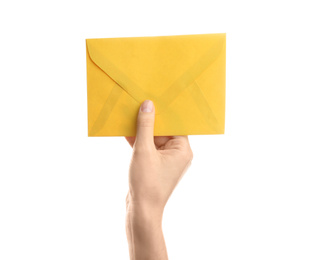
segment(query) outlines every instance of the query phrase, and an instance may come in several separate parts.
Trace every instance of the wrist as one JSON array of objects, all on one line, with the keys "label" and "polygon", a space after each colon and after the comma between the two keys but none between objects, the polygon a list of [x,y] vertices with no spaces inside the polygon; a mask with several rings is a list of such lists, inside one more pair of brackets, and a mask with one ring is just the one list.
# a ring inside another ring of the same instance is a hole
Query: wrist
[{"label": "wrist", "polygon": [[127,208],[127,218],[131,218],[132,223],[139,223],[139,226],[146,226],[151,225],[155,227],[161,227],[162,223],[163,212],[163,208],[161,207],[155,208],[157,207],[152,207],[143,203],[133,202],[134,201],[129,201]]},{"label": "wrist", "polygon": [[137,196],[134,199],[129,190],[127,197],[126,198],[127,214],[131,214],[132,217],[141,219],[142,220],[150,222],[150,221],[154,222],[159,221],[161,222],[165,205],[161,205],[163,204],[155,201],[157,200],[152,199],[148,199],[147,200],[148,196],[141,197]]}]

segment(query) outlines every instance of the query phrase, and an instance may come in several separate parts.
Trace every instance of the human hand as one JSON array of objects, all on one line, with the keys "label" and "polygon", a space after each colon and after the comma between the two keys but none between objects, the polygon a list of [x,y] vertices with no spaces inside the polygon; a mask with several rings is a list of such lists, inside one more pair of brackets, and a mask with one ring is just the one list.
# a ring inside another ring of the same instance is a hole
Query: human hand
[{"label": "human hand", "polygon": [[174,189],[190,165],[193,158],[193,154],[187,136],[154,136],[154,129],[155,109],[152,101],[145,101],[142,105],[139,111],[137,121],[137,130],[136,137],[125,137],[133,149],[132,159],[129,170],[129,191],[126,199],[127,205],[126,226],[127,236],[129,244],[130,258],[132,260],[149,259],[164,260],[168,259],[165,243],[162,231],[162,217],[165,206]]},{"label": "human hand", "polygon": [[187,136],[153,136],[155,113],[155,109],[152,101],[147,100],[142,105],[137,117],[137,132],[136,137],[125,137],[133,149],[133,153],[129,171],[129,192],[127,198],[127,202],[147,208],[153,212],[162,213],[167,202],[174,189],[190,165],[193,157],[193,154]]}]

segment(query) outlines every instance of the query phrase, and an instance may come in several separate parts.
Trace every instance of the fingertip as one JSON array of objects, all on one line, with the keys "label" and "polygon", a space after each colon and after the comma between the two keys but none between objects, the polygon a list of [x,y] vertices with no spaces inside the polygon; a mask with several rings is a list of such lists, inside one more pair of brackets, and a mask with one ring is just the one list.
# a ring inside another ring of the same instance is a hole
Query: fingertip
[{"label": "fingertip", "polygon": [[152,100],[146,100],[141,104],[140,108],[140,112],[145,113],[150,113],[154,112],[155,108],[154,110],[154,105]]}]

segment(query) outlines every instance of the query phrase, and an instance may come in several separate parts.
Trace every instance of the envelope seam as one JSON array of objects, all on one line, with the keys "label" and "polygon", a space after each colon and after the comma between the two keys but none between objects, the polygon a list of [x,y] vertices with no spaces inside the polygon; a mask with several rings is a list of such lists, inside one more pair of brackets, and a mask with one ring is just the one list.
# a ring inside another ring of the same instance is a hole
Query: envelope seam
[{"label": "envelope seam", "polygon": [[[210,106],[205,96],[196,80],[195,79],[194,84],[199,92],[200,95],[198,96],[202,97],[202,101],[203,99],[205,103],[205,109],[200,109],[202,102],[198,102],[196,103],[198,107],[200,112],[207,123],[217,132],[219,132],[219,123],[212,108]],[[214,127],[210,124],[212,119],[213,122],[214,120]],[[193,98],[194,93],[192,92],[191,93]],[[207,112],[208,110],[210,112]],[[206,112],[204,112],[205,110]],[[216,128],[215,126],[216,124]]]},{"label": "envelope seam", "polygon": [[[89,56],[91,60],[96,66],[97,67],[104,73],[123,90],[132,98],[138,103],[140,104],[141,102],[139,101],[130,93],[123,87],[122,86],[122,85],[110,76],[109,73],[108,73],[96,63],[92,57],[92,55],[91,55],[89,50],[89,46],[87,44],[87,51]],[[107,61],[107,58],[106,59]]]},{"label": "envelope seam", "polygon": [[[166,98],[166,105],[168,106],[184,91],[192,85],[193,85],[194,81],[202,75],[205,71],[209,69],[209,66],[213,64],[219,57],[219,55],[223,49],[224,44],[216,53],[214,58],[205,65],[203,69],[202,68],[198,75],[193,76],[190,72],[195,68],[200,61],[207,57],[211,50],[209,49],[198,61],[194,63],[192,67],[185,72],[161,95],[161,98],[165,100],[165,96],[171,96],[171,98]],[[185,81],[181,79],[186,77],[190,75],[190,79],[187,84],[186,86],[182,86],[186,84],[181,84]],[[219,42],[223,40],[221,40],[214,45],[210,48],[212,49],[218,46],[219,46]],[[179,92],[178,95],[173,96],[172,93],[176,92],[179,88]],[[171,87],[174,86],[175,84],[175,87]]]},{"label": "envelope seam", "polygon": [[116,104],[123,92],[118,88],[116,88],[116,85],[114,85],[107,99],[107,100],[102,107],[90,131],[90,135],[93,136],[94,136],[104,127],[110,116]]}]

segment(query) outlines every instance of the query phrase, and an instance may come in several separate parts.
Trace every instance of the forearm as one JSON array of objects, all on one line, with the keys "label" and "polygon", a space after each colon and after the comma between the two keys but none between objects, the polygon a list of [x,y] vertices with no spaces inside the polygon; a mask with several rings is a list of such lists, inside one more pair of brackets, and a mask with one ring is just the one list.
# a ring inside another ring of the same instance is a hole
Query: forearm
[{"label": "forearm", "polygon": [[162,230],[162,212],[153,212],[143,207],[139,207],[129,204],[127,208],[126,225],[126,230],[129,247],[130,259],[133,260],[167,260],[168,258],[166,249],[165,242]]}]

